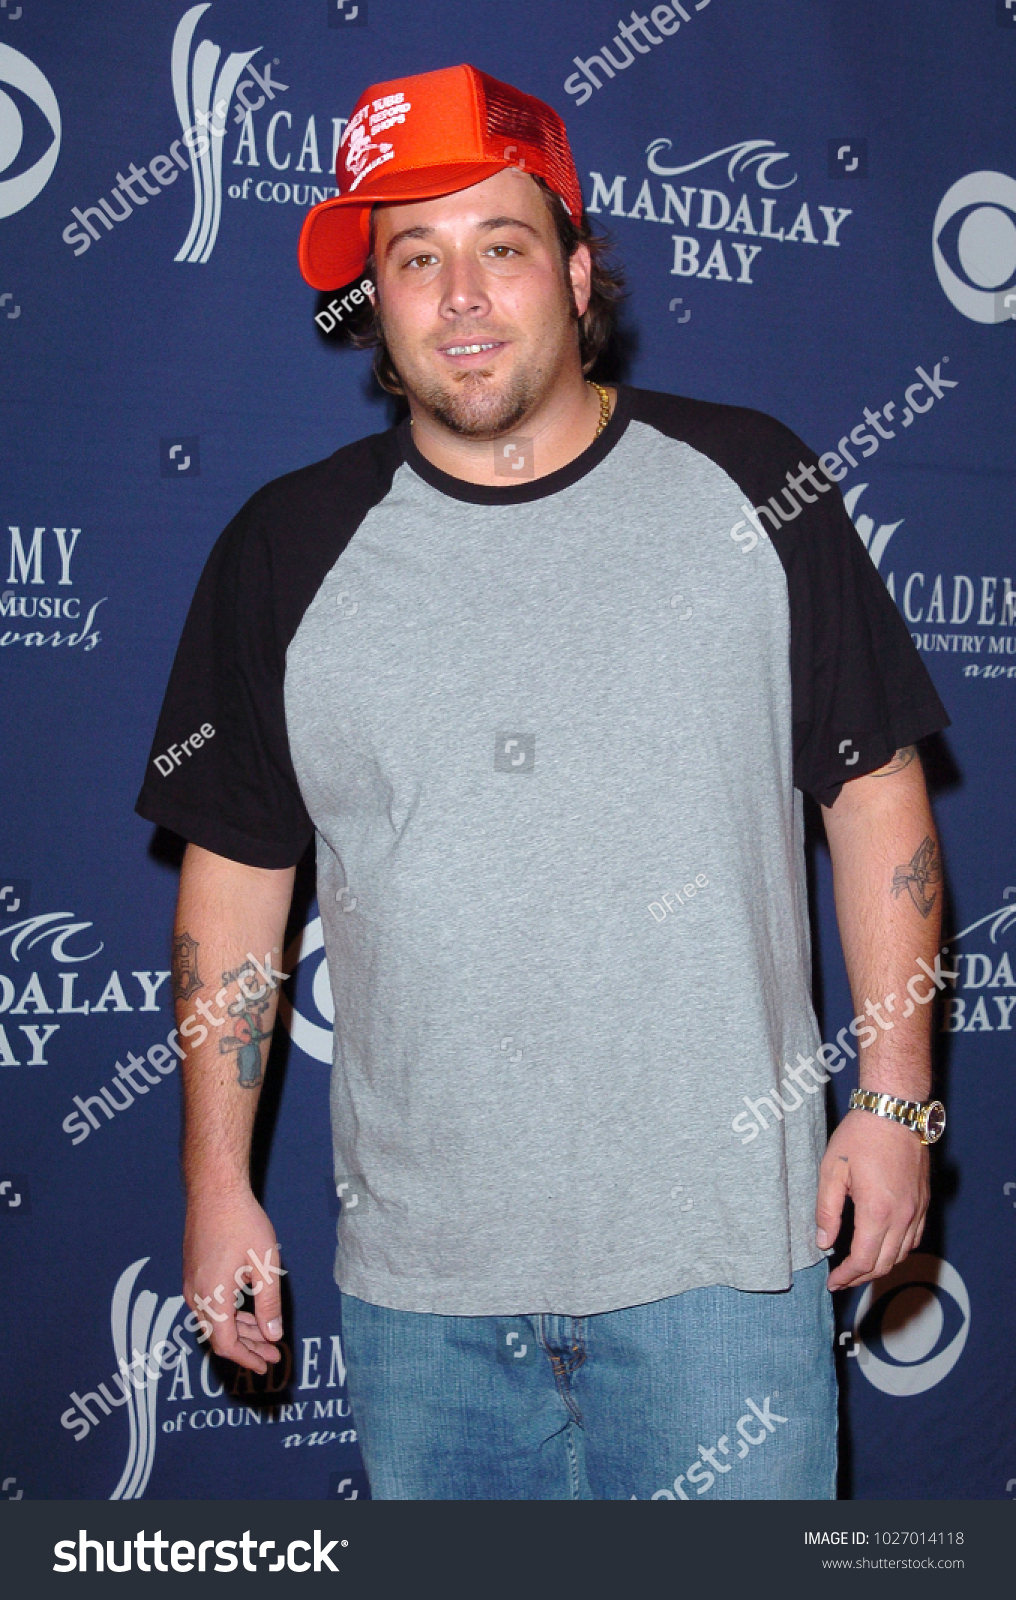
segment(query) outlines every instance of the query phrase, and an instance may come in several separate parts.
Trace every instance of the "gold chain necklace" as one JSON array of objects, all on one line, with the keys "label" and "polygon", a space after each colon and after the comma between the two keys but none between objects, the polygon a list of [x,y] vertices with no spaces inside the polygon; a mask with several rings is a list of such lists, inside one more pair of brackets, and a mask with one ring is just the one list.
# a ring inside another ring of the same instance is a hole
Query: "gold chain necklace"
[{"label": "gold chain necklace", "polygon": [[590,380],[585,380],[597,392],[600,402],[600,412],[598,424],[594,440],[600,436],[610,419],[610,398],[607,390],[600,385]]}]

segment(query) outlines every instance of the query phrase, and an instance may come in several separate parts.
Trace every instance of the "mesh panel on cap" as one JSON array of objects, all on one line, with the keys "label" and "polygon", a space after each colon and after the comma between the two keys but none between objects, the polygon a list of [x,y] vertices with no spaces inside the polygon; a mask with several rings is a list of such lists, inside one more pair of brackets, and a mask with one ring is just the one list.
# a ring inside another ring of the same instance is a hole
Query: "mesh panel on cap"
[{"label": "mesh panel on cap", "polygon": [[488,135],[495,137],[506,136],[526,143],[543,153],[548,183],[564,198],[577,222],[582,210],[582,202],[572,157],[563,125],[555,113],[535,98],[510,89],[484,74],[478,73],[483,85]]},{"label": "mesh panel on cap", "polygon": [[529,108],[492,89],[493,81],[488,79],[485,85],[487,132],[493,135],[506,134],[538,145],[543,141],[544,127],[540,120]]}]

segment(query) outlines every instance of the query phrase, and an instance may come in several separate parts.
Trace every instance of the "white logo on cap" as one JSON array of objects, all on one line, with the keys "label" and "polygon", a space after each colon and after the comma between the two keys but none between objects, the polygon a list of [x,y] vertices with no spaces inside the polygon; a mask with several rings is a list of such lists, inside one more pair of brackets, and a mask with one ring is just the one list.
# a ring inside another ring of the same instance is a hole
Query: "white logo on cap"
[{"label": "white logo on cap", "polygon": [[343,133],[341,146],[345,146],[344,166],[353,176],[350,192],[375,168],[394,158],[395,152],[392,143],[382,140],[375,142],[375,136],[398,124],[403,124],[412,107],[402,93],[379,98],[362,107],[350,121]]}]

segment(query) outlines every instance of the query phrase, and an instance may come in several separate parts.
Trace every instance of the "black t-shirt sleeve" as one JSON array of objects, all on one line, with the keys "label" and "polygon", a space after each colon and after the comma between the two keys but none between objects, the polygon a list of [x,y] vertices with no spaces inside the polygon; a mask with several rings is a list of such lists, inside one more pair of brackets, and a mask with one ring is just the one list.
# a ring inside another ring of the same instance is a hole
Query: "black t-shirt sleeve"
[{"label": "black t-shirt sleeve", "polygon": [[283,868],[296,864],[313,836],[313,825],[302,800],[290,755],[284,707],[285,640],[279,637],[275,550],[262,509],[263,493],[254,496],[230,523],[214,545],[194,595],[172,669],[137,810],[140,815],[217,854],[254,867]]},{"label": "black t-shirt sleeve", "polygon": [[783,565],[790,600],[791,661],[794,785],[831,807],[845,782],[885,766],[896,750],[949,725],[949,719],[902,618],[848,516],[839,488],[823,474],[815,454],[786,426],[763,412],[645,391],[632,391],[635,415],[671,437],[680,438],[715,461],[740,488]]},{"label": "black t-shirt sleeve", "polygon": [[[815,504],[803,503],[800,515],[776,530],[763,518],[786,572],[791,616],[791,668],[795,785],[829,807],[834,803],[844,782],[884,766],[897,750],[949,725],[949,718],[899,612],[846,511],[839,489],[832,484],[824,494],[807,478],[800,487],[815,496]],[[813,454],[795,439],[791,469],[798,476],[805,464],[815,468],[814,481],[828,483]],[[775,498],[784,511],[789,508],[786,494]]]}]

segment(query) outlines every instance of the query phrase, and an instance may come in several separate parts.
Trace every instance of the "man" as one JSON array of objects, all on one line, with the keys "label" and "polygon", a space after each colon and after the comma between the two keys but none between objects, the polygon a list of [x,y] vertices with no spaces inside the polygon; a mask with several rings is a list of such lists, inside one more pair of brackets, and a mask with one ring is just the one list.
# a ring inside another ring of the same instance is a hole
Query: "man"
[{"label": "man", "polygon": [[[551,108],[465,65],[369,88],[348,124],[337,162],[340,195],[307,215],[299,259],[315,288],[368,280],[382,381],[409,401],[406,421],[266,486],[239,512],[213,550],[188,617],[154,748],[212,726],[165,779],[151,767],[138,810],[187,838],[174,950],[187,1086],[185,1296],[212,1319],[217,1353],[264,1373],[283,1331],[277,1279],[252,1276],[276,1238],[248,1183],[248,1150],[258,1091],[216,1032],[259,996],[259,1040],[271,1030],[277,978],[255,984],[250,957],[282,949],[295,864],[316,836],[318,895],[336,1015],[332,1102],[336,1184],[345,1196],[336,1260],[351,1404],[375,1498],[831,1498],[835,1493],[836,1403],[829,1292],[884,1275],[920,1241],[928,1199],[929,1010],[921,961],[938,972],[939,856],[915,742],[948,719],[825,470],[786,428],[759,413],[585,380],[607,336],[618,286],[588,228],[564,127]],[[822,802],[856,1019],[822,1054],[810,1000],[801,790]],[[822,1086],[850,1057],[871,1097],[826,1138]],[[827,1263],[848,1194],[855,1208],[850,1252],[830,1276]],[[252,1312],[233,1310],[232,1283],[258,1288]]]}]

